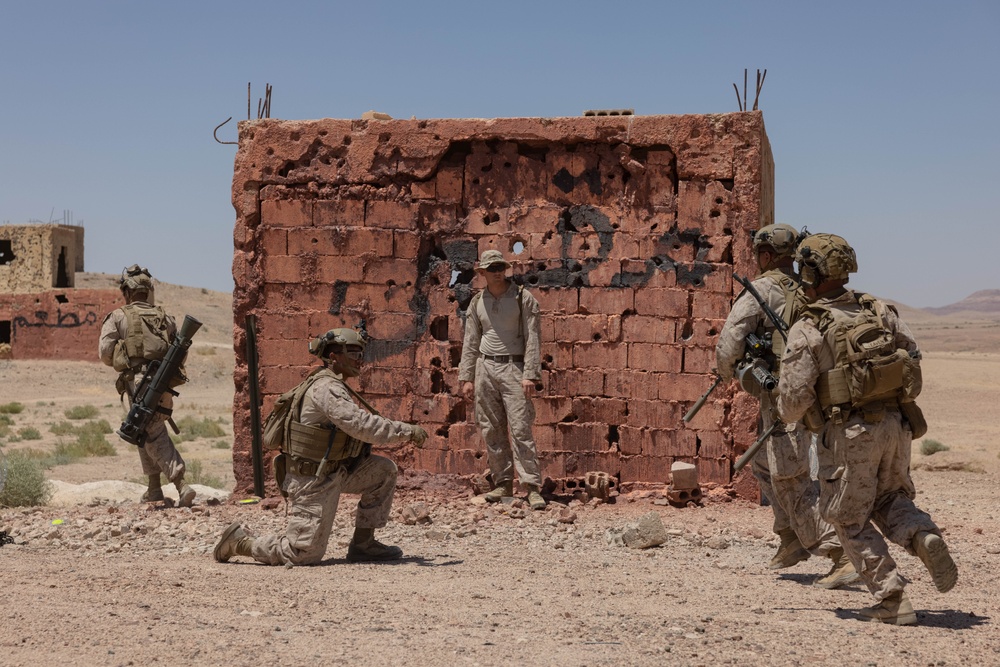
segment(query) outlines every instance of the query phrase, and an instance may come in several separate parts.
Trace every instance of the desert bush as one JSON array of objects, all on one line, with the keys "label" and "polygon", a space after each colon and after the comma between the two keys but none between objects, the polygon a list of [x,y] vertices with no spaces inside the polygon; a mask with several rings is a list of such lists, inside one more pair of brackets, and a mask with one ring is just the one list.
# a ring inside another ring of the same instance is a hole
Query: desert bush
[{"label": "desert bush", "polygon": [[98,416],[99,412],[97,407],[87,404],[89,405],[75,406],[66,410],[64,414],[68,419],[75,420],[90,419]]},{"label": "desert bush", "polygon": [[51,496],[51,487],[44,477],[44,468],[37,460],[23,455],[19,452],[12,452],[7,456],[8,466],[6,481],[0,495],[0,506],[13,507],[38,506],[46,504]]},{"label": "desert bush", "polygon": [[38,440],[42,438],[41,434],[36,428],[32,427],[24,427],[19,430],[18,434],[21,440]]},{"label": "desert bush", "polygon": [[212,444],[212,448],[217,449],[230,449],[230,443],[223,440],[219,440]]},{"label": "desert bush", "polygon": [[209,346],[196,347],[195,350],[196,354],[203,356],[212,356],[216,355],[216,348]]},{"label": "desert bush", "polygon": [[50,426],[50,432],[58,436],[65,435],[71,435],[76,433],[76,427],[67,421],[61,421]]},{"label": "desert bush", "polygon": [[21,413],[24,409],[24,405],[20,403],[16,402],[11,402],[4,404],[0,404],[0,414],[17,414]]},{"label": "desert bush", "polygon": [[190,416],[186,416],[176,422],[180,432],[176,437],[175,442],[181,442],[193,440],[200,438],[210,438],[224,436],[225,432],[220,426],[218,421],[205,417],[201,418],[200,420]]},{"label": "desert bush", "polygon": [[106,419],[102,419],[100,420],[87,422],[76,429],[76,433],[81,434],[86,433],[112,434],[114,430]]},{"label": "desert bush", "polygon": [[924,438],[921,443],[920,450],[923,455],[929,456],[941,451],[948,451],[950,447],[934,439]]},{"label": "desert bush", "polygon": [[204,472],[203,463],[199,460],[195,459],[186,463],[186,472],[185,477],[190,483],[199,484],[215,488],[224,488],[224,482],[220,479]]},{"label": "desert bush", "polygon": [[5,425],[9,426],[14,424],[13,419],[9,416],[5,414],[0,414],[0,425]]},{"label": "desert bush", "polygon": [[[117,451],[107,440],[103,434],[93,431],[82,431],[77,435],[77,439],[70,443],[57,443],[55,454],[55,459],[68,458],[70,461],[81,458],[107,456],[117,456]],[[54,466],[62,463],[53,463]]]}]

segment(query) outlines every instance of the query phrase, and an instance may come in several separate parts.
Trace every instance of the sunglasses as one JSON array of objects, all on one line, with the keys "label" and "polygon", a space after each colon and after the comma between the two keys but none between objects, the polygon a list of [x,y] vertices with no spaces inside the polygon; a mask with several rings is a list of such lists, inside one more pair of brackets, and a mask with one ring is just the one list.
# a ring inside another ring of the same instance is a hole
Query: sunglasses
[{"label": "sunglasses", "polygon": [[486,272],[493,273],[499,273],[505,271],[507,267],[502,264],[497,263],[489,266],[485,270]]},{"label": "sunglasses", "polygon": [[349,358],[356,361],[362,360],[364,352],[361,349],[347,348],[344,354]]}]

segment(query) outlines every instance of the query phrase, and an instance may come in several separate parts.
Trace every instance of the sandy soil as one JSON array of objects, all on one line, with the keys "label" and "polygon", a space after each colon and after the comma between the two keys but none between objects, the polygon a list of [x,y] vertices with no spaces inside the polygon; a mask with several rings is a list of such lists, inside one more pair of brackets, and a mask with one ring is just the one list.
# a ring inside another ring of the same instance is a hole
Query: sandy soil
[{"label": "sandy soil", "polygon": [[[281,530],[286,520],[281,503],[235,504],[201,498],[192,510],[142,505],[133,500],[92,502],[75,506],[0,510],[0,527],[16,540],[0,548],[0,570],[6,602],[0,609],[0,663],[11,665],[269,664],[296,665],[316,663],[446,665],[538,664],[543,665],[935,665],[1000,664],[999,538],[994,480],[1000,469],[1000,336],[995,325],[940,337],[926,348],[922,404],[932,428],[928,434],[951,449],[924,457],[915,442],[913,464],[918,504],[939,522],[961,571],[958,586],[948,594],[937,593],[920,561],[893,547],[918,614],[919,626],[899,628],[860,622],[852,611],[873,602],[862,585],[827,592],[809,585],[830,566],[816,558],[776,573],[764,567],[776,547],[769,510],[713,492],[699,508],[671,508],[658,492],[635,493],[598,506],[563,497],[544,512],[524,512],[517,506],[487,507],[459,484],[408,474],[402,479],[390,523],[378,536],[405,549],[406,559],[394,564],[349,564],[344,560],[356,500],[345,496],[324,564],[306,568],[265,567],[242,559],[218,565],[210,555],[218,535],[230,521],[242,520],[257,534]],[[48,425],[64,420],[65,409],[90,403],[115,427],[121,418],[111,370],[96,363],[0,362],[0,403],[17,400],[27,405],[16,426],[36,425],[44,440],[3,443],[4,449],[54,446]],[[232,352],[206,336],[188,363],[193,382],[183,388],[177,412],[224,419],[230,436]],[[49,478],[75,483],[106,479],[139,481],[138,461],[130,446],[120,443],[117,456],[53,468]],[[643,551],[609,544],[606,532],[655,511],[669,531],[664,545]],[[204,470],[231,483],[229,450],[213,447],[214,440],[184,442],[185,458],[202,460]],[[428,506],[431,523],[407,525],[403,512],[420,502]]]}]

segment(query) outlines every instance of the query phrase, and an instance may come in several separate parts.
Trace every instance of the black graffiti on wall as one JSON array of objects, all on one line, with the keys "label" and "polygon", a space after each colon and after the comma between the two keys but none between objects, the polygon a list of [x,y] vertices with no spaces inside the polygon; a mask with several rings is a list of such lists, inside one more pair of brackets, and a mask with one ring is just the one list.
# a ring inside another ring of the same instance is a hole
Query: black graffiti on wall
[{"label": "black graffiti on wall", "polygon": [[99,316],[93,311],[86,312],[82,319],[77,312],[62,313],[61,309],[57,309],[55,318],[50,321],[50,313],[46,311],[38,311],[34,312],[35,321],[29,321],[25,316],[17,316],[12,319],[14,333],[19,328],[56,328],[61,329],[95,325]]}]

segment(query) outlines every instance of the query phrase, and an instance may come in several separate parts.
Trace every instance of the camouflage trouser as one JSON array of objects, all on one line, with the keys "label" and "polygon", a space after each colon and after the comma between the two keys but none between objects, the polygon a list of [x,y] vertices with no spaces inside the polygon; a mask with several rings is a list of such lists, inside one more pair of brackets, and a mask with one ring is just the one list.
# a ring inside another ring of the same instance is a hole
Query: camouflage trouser
[{"label": "camouflage trouser", "polygon": [[143,447],[137,448],[144,476],[158,475],[162,472],[170,482],[175,482],[183,478],[186,470],[184,462],[168,434],[165,421],[155,420],[147,428],[147,438]]},{"label": "camouflage trouser", "polygon": [[888,410],[879,422],[865,422],[860,414],[839,425],[828,422],[819,450],[820,504],[823,517],[834,525],[845,551],[875,597],[880,600],[903,589],[907,580],[898,573],[895,562],[889,554],[886,538],[915,555],[911,542],[917,532],[926,531],[941,535],[939,530],[928,514],[917,508],[913,502],[915,490],[909,474],[911,439],[910,429],[902,424],[898,410]]},{"label": "camouflage trouser", "polygon": [[532,402],[524,393],[521,383],[523,375],[523,364],[515,362],[499,363],[480,358],[477,362],[475,382],[475,415],[486,445],[491,473],[495,484],[513,480],[515,467],[521,485],[541,486],[541,477],[536,448],[532,432],[535,411]]},{"label": "camouflage trouser", "polygon": [[391,459],[375,455],[368,455],[352,474],[342,467],[320,479],[313,476],[303,476],[289,470],[284,483],[290,505],[288,525],[284,535],[275,534],[254,538],[252,552],[253,558],[261,563],[306,565],[318,563],[322,560],[327,548],[341,493],[360,494],[355,521],[356,528],[373,529],[384,527],[388,520],[397,480],[397,467]]},{"label": "camouflage trouser", "polygon": [[[823,556],[840,546],[834,527],[822,518],[819,506],[819,486],[810,475],[809,453],[812,437],[805,428],[797,424],[789,432],[773,434],[753,459],[752,470],[760,485],[762,492],[771,504],[775,516],[773,528],[776,533],[789,527],[794,531],[801,544],[814,555]],[[762,399],[761,415],[764,429],[769,428],[773,422],[769,396],[765,395]]]}]

